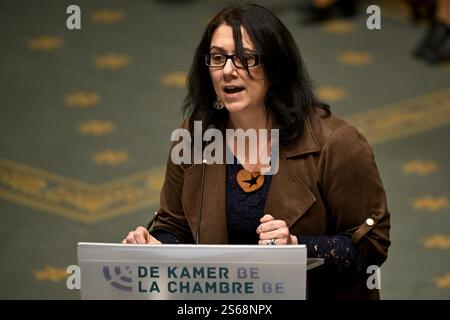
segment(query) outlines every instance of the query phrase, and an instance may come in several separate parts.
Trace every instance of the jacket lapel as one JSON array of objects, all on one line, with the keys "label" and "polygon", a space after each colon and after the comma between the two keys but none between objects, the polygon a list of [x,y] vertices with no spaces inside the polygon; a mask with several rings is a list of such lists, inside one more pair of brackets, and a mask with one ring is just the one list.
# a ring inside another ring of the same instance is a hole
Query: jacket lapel
[{"label": "jacket lapel", "polygon": [[[303,181],[301,176],[295,173],[300,170],[295,170],[297,161],[305,161],[302,156],[319,151],[320,147],[314,135],[310,121],[306,120],[303,133],[297,143],[290,148],[280,150],[279,169],[277,173],[273,177],[266,202],[265,213],[269,213],[276,219],[285,220],[289,228],[311,207],[316,200],[314,195]],[[308,172],[302,172],[306,175],[311,174]]]},{"label": "jacket lapel", "polygon": [[211,165],[206,165],[205,180],[203,207],[202,222],[201,220],[200,235],[201,243],[216,244],[223,244],[228,242],[228,236],[226,212],[226,165],[222,164],[213,164]]},{"label": "jacket lapel", "polygon": [[295,175],[289,167],[289,163],[286,159],[280,158],[280,163],[278,173],[272,177],[272,179],[265,206],[265,214],[271,214],[276,219],[285,220],[289,228],[311,207],[311,205],[317,200],[313,194],[306,186],[299,177]]}]

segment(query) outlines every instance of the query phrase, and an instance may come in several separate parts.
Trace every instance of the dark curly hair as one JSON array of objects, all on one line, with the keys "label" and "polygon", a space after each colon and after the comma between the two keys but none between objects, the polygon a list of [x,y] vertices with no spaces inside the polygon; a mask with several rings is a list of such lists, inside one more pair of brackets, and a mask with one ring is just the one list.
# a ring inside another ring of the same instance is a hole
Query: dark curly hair
[{"label": "dark curly hair", "polygon": [[245,53],[242,43],[241,27],[245,28],[263,62],[262,66],[270,82],[269,92],[266,98],[266,107],[274,119],[279,132],[280,145],[287,147],[294,143],[303,131],[305,120],[313,108],[321,108],[326,110],[326,115],[330,115],[330,107],[317,99],[313,92],[312,84],[306,71],[298,48],[290,32],[274,13],[262,6],[254,4],[244,4],[246,5],[232,6],[228,7],[219,12],[208,24],[196,51],[187,80],[188,92],[183,105],[184,116],[189,117],[189,127],[193,133],[193,121],[202,120],[204,129],[213,124],[216,128],[224,129],[228,118],[228,113],[227,109],[217,110],[212,106],[216,96],[208,68],[205,64],[205,55],[209,53],[212,36],[215,30],[222,24],[226,24],[232,27],[237,56],[242,58]]}]

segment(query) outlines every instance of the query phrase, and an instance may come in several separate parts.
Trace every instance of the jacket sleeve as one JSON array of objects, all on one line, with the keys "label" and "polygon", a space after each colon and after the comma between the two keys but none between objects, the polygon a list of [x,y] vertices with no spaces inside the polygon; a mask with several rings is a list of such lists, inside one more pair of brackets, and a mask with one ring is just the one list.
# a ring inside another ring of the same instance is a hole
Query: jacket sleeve
[{"label": "jacket sleeve", "polygon": [[184,214],[182,204],[184,177],[185,169],[183,165],[173,163],[170,156],[172,149],[177,142],[174,142],[170,150],[167,162],[164,182],[163,185],[160,196],[160,207],[158,211],[158,217],[150,231],[153,234],[163,233],[167,232],[175,236],[178,241],[182,243],[193,243],[194,241],[190,227]]},{"label": "jacket sleeve", "polygon": [[365,272],[368,265],[375,265],[380,266],[386,260],[390,241],[389,237],[390,227],[390,215],[387,208],[387,202],[385,193],[375,161],[372,149],[364,137],[353,127],[348,125],[335,130],[324,146],[319,162],[322,188],[328,203],[328,207],[333,221],[332,225],[336,234],[344,233],[350,235],[352,242],[358,250],[356,265],[357,269]]}]

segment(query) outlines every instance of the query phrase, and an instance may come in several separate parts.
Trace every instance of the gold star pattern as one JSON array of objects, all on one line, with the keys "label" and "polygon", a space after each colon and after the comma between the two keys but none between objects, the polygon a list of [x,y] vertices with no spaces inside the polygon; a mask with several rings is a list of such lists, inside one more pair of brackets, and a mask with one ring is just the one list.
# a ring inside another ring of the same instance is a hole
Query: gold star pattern
[{"label": "gold star pattern", "polygon": [[80,91],[67,95],[65,98],[65,104],[70,107],[73,107],[88,108],[97,104],[100,100],[100,98],[98,94],[93,92],[86,92]]},{"label": "gold star pattern", "polygon": [[159,192],[161,189],[163,185],[164,181],[164,175],[160,175],[156,176],[157,175],[151,175],[153,176],[149,177],[146,183],[146,187],[147,187],[149,191]]},{"label": "gold star pattern", "polygon": [[345,89],[341,87],[323,86],[322,86],[318,88],[317,93],[319,99],[324,101],[331,102],[335,102],[342,99],[346,97],[347,94]]},{"label": "gold star pattern", "polygon": [[87,122],[81,123],[79,127],[79,131],[83,134],[88,135],[92,135],[99,136],[107,134],[112,132],[114,128],[114,125],[112,121],[106,121],[92,120]]},{"label": "gold star pattern", "polygon": [[446,197],[436,197],[426,196],[420,198],[413,201],[413,205],[414,209],[419,210],[437,211],[447,207],[449,205],[448,200]]},{"label": "gold star pattern", "polygon": [[126,162],[129,160],[129,156],[127,152],[123,151],[116,151],[108,149],[103,151],[102,151],[94,155],[94,160],[97,164],[102,165],[108,165],[115,166]]},{"label": "gold star pattern", "polygon": [[424,176],[429,174],[430,173],[438,171],[438,166],[435,162],[431,161],[430,161],[413,160],[413,161],[406,163],[402,168],[403,173],[407,175],[414,174],[416,174]]},{"label": "gold star pattern", "polygon": [[173,72],[175,73],[170,73],[166,75],[161,78],[161,84],[167,87],[172,87],[185,88],[186,86],[186,80],[187,76],[185,72]]},{"label": "gold star pattern", "polygon": [[340,54],[338,58],[339,62],[346,65],[361,66],[369,64],[373,61],[373,59],[370,53],[361,51],[348,51]]},{"label": "gold star pattern", "polygon": [[98,23],[109,24],[116,23],[124,20],[125,19],[125,15],[123,11],[119,10],[104,9],[102,10],[98,10],[93,13],[91,17],[91,18],[94,23]]},{"label": "gold star pattern", "polygon": [[105,54],[103,55],[97,56],[95,60],[95,65],[98,69],[102,69],[117,70],[122,68],[128,65],[130,61],[130,59],[128,55],[124,54]]},{"label": "gold star pattern", "polygon": [[353,31],[354,31],[355,27],[354,23],[350,22],[351,21],[339,20],[331,20],[323,25],[322,28],[324,32],[335,34],[342,34],[349,33]]},{"label": "gold star pattern", "polygon": [[31,50],[49,51],[62,47],[63,43],[63,39],[61,37],[44,35],[45,36],[42,36],[36,37],[29,41],[28,46]]},{"label": "gold star pattern", "polygon": [[450,288],[450,274],[447,274],[445,275],[435,279],[436,287],[439,288]]},{"label": "gold star pattern", "polygon": [[428,249],[436,249],[449,250],[450,248],[450,236],[448,236],[440,234],[436,234],[429,237],[424,240],[423,243],[424,247]]},{"label": "gold star pattern", "polygon": [[41,270],[33,271],[33,274],[36,280],[41,282],[45,281],[58,282],[67,278],[69,274],[67,273],[65,268],[55,268],[47,265]]}]

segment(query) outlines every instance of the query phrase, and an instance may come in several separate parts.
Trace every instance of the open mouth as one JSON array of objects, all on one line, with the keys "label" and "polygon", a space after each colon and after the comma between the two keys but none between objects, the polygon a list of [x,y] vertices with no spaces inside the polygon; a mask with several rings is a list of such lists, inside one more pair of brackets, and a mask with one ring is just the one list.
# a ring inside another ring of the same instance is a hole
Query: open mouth
[{"label": "open mouth", "polygon": [[226,86],[228,87],[224,87],[224,89],[225,93],[230,94],[237,93],[243,91],[244,89],[243,87],[233,86]]}]

